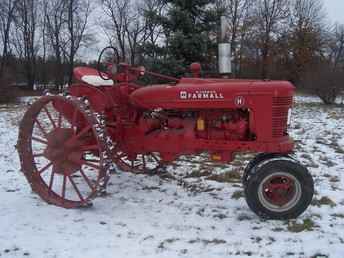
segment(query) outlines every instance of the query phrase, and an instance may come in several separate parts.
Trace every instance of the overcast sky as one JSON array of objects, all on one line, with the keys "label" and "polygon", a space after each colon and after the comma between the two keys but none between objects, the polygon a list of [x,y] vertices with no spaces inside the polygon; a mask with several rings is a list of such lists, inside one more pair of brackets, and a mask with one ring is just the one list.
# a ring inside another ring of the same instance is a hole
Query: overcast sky
[{"label": "overcast sky", "polygon": [[[326,9],[329,22],[334,23],[336,22],[344,24],[344,0],[323,0],[324,4],[324,6]],[[87,60],[91,60],[97,58],[100,50],[107,45],[107,42],[106,37],[103,32],[99,32],[99,27],[95,32],[99,41],[99,43],[95,46],[90,49],[84,50],[79,52],[80,57]],[[97,13],[99,12],[94,12]]]},{"label": "overcast sky", "polygon": [[328,14],[329,19],[333,22],[339,22],[344,24],[344,0],[323,0]]}]

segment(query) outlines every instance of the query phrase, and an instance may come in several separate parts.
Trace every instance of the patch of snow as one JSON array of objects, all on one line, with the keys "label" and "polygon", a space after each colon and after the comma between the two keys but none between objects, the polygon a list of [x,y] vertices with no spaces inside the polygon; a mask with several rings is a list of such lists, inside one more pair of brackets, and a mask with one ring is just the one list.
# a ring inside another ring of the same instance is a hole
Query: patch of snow
[{"label": "patch of snow", "polygon": [[322,100],[317,96],[308,96],[300,95],[296,95],[294,98],[296,103],[322,103]]},{"label": "patch of snow", "polygon": [[[315,99],[297,98],[293,114],[293,120],[291,133],[297,144],[295,156],[308,167],[314,178],[316,191],[315,201],[325,196],[333,201],[332,207],[325,204],[313,205],[296,221],[263,221],[251,212],[243,198],[232,198],[233,192],[242,191],[240,180],[226,183],[209,180],[207,176],[195,177],[189,176],[192,171],[204,171],[213,175],[219,175],[232,171],[242,171],[249,158],[243,155],[244,162],[237,161],[227,166],[212,164],[206,161],[204,156],[195,157],[190,160],[186,157],[167,169],[176,179],[164,179],[158,176],[137,175],[121,172],[112,176],[106,197],[95,199],[93,208],[68,210],[48,205],[32,192],[20,170],[20,166],[15,146],[17,140],[18,124],[26,108],[24,105],[0,108],[0,164],[2,175],[0,179],[0,257],[68,258],[157,257],[197,257],[197,258],[246,256],[257,257],[308,257],[321,254],[333,258],[343,258],[344,242],[344,126],[343,122],[344,116],[341,108],[328,108],[321,105],[309,105]],[[313,221],[314,225],[311,230],[294,233],[287,228],[293,223],[300,223],[307,219]]]}]

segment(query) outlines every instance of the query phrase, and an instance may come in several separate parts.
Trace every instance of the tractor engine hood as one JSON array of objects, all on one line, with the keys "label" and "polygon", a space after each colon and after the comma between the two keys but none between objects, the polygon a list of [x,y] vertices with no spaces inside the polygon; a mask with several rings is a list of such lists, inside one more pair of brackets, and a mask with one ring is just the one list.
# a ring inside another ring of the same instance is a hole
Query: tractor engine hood
[{"label": "tractor engine hood", "polygon": [[213,80],[189,78],[182,78],[177,85],[166,84],[147,86],[134,91],[130,96],[131,103],[137,106],[147,109],[210,109],[233,108],[244,108],[250,106],[250,96],[265,95],[269,95],[273,97],[279,97],[292,96],[294,92],[294,86],[290,83],[286,81],[270,81],[236,80]]}]

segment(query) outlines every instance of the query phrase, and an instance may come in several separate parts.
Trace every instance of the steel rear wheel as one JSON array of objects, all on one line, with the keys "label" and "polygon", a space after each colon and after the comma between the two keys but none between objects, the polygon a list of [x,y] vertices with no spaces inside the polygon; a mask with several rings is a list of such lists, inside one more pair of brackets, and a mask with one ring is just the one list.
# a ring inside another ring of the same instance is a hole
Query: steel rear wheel
[{"label": "steel rear wheel", "polygon": [[262,165],[257,167],[255,173],[249,177],[245,191],[246,199],[247,203],[251,209],[253,211],[259,216],[266,219],[274,219],[279,220],[296,218],[305,211],[310,204],[314,193],[314,185],[313,180],[307,169],[295,161],[287,160],[271,159],[270,161],[266,160]]},{"label": "steel rear wheel", "polygon": [[114,161],[118,168],[122,170],[127,172],[131,172],[139,174],[154,174],[159,172],[159,171],[163,166],[163,164],[160,158],[159,153],[152,153],[132,155],[128,154],[125,152],[121,151],[117,151],[113,156],[114,157]]},{"label": "steel rear wheel", "polygon": [[[160,156],[160,153],[156,152],[142,153],[134,153],[130,152],[130,148],[128,149],[123,143],[127,139],[122,139],[121,132],[124,128],[120,125],[119,126],[116,122],[111,125],[111,127],[107,128],[108,132],[112,139],[109,147],[111,158],[113,162],[117,167],[119,169],[125,172],[131,172],[137,174],[148,174],[153,175],[159,173],[163,169],[165,165]],[[121,121],[120,117],[115,117],[115,121]]]},{"label": "steel rear wheel", "polygon": [[108,159],[108,152],[106,146],[106,139],[103,128],[95,114],[91,112],[86,104],[76,98],[59,96],[45,96],[36,101],[26,112],[20,125],[19,137],[17,145],[23,171],[33,190],[48,203],[67,208],[83,207],[91,205],[91,200],[105,187],[108,178],[110,163]]}]

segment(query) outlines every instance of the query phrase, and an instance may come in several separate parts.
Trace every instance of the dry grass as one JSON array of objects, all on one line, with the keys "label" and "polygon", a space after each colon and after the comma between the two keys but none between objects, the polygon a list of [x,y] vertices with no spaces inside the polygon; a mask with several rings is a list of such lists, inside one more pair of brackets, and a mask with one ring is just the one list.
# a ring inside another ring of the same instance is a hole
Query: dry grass
[{"label": "dry grass", "polygon": [[324,196],[319,199],[315,199],[317,198],[313,199],[313,200],[311,204],[314,206],[316,206],[320,207],[324,205],[327,205],[331,207],[335,207],[336,205],[336,203],[328,197],[326,196]]},{"label": "dry grass", "polygon": [[235,191],[232,195],[231,198],[237,200],[244,197],[244,192],[240,190]]},{"label": "dry grass", "polygon": [[290,232],[297,233],[305,231],[313,231],[315,227],[317,227],[312,219],[308,218],[304,219],[301,224],[295,221],[293,221],[289,222],[288,227],[288,231]]},{"label": "dry grass", "polygon": [[232,171],[230,171],[219,174],[215,174],[210,176],[205,179],[210,180],[223,183],[237,183],[241,182],[241,175],[240,171],[236,170]]}]

